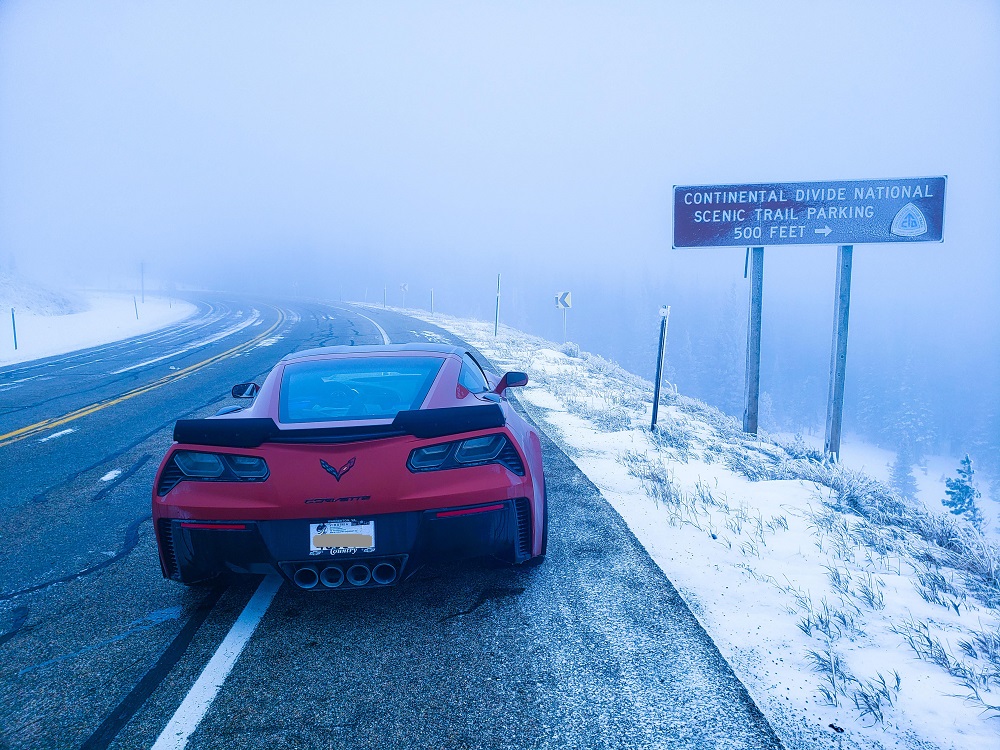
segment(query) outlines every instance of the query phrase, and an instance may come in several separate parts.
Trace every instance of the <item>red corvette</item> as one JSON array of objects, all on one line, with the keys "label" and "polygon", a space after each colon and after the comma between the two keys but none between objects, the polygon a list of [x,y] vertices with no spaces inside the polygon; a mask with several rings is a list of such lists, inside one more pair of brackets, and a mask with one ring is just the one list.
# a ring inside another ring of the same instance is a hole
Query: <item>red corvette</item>
[{"label": "red corvette", "polygon": [[346,589],[387,586],[406,578],[425,562],[491,555],[514,565],[543,559],[546,549],[547,513],[540,443],[537,432],[515,412],[505,397],[506,389],[527,384],[526,374],[512,371],[501,377],[488,373],[470,353],[449,345],[409,344],[388,346],[333,347],[297,352],[279,361],[261,386],[251,383],[234,386],[233,397],[255,398],[249,408],[230,407],[209,419],[177,421],[173,444],[159,467],[153,490],[153,516],[163,576],[186,583],[202,582],[226,573],[262,574],[279,572],[301,589]]}]

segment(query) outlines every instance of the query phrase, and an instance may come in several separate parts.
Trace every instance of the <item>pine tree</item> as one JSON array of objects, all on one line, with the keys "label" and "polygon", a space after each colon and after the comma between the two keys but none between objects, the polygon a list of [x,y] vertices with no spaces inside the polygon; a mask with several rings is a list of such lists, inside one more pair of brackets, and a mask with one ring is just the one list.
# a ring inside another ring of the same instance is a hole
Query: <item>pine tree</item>
[{"label": "pine tree", "polygon": [[919,389],[914,374],[914,367],[911,359],[907,359],[901,374],[896,395],[897,403],[894,412],[883,426],[886,438],[896,444],[909,441],[912,451],[912,458],[916,460],[924,456],[932,447],[936,438],[933,416],[930,407],[922,394],[927,388]]},{"label": "pine tree", "polygon": [[946,491],[947,499],[941,501],[953,514],[964,517],[978,529],[982,529],[983,517],[975,501],[982,496],[973,483],[974,472],[970,456],[966,454],[960,465],[957,478],[946,480]]},{"label": "pine tree", "polygon": [[909,440],[904,440],[897,451],[895,460],[891,467],[890,484],[902,497],[911,498],[916,498],[917,484],[912,471],[913,459],[913,451]]}]

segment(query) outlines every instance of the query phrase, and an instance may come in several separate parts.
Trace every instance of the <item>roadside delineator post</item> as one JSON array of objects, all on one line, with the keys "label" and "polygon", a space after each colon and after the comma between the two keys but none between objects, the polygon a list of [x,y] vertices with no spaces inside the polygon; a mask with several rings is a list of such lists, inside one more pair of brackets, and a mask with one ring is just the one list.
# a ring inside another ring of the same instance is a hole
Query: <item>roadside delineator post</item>
[{"label": "roadside delineator post", "polygon": [[501,289],[501,274],[498,273],[495,314],[495,326],[494,337],[498,336]]},{"label": "roadside delineator post", "polygon": [[657,421],[661,386],[663,365],[665,356],[665,348],[670,311],[670,306],[661,307],[659,312],[661,319],[656,376],[654,387],[653,407],[651,425],[651,431],[655,429]]},{"label": "roadside delineator post", "polygon": [[135,314],[136,320],[139,320],[139,315],[138,311],[136,298],[134,294],[133,299],[133,301],[135,310]]},{"label": "roadside delineator post", "polygon": [[17,335],[16,327],[15,309],[11,307],[11,314],[13,337],[13,343],[15,352],[18,348]]}]

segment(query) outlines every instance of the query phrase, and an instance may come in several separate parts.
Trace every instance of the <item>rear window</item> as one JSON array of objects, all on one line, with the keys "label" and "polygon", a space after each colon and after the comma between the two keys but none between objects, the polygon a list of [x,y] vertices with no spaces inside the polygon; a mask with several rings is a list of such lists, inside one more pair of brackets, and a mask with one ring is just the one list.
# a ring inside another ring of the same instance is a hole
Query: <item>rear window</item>
[{"label": "rear window", "polygon": [[293,423],[392,418],[400,411],[419,408],[443,364],[443,359],[431,357],[351,357],[290,364],[283,371],[279,400],[279,418],[282,423]]}]

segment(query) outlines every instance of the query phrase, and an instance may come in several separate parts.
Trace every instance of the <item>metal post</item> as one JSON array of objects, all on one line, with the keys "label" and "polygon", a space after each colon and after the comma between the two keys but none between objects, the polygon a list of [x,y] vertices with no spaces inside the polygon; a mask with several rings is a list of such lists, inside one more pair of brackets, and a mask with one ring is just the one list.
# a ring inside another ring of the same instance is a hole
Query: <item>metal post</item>
[{"label": "metal post", "polygon": [[841,442],[849,316],[853,245],[840,245],[838,249],[838,260],[836,284],[830,383],[824,447],[825,454],[839,461]]},{"label": "metal post", "polygon": [[14,350],[16,351],[18,347],[16,327],[15,310],[14,308],[11,308],[11,318],[12,322],[13,338]]},{"label": "metal post", "polygon": [[387,285],[384,285],[383,296],[383,308],[386,308],[387,304]]},{"label": "metal post", "polygon": [[433,316],[434,312],[434,292],[433,287],[430,291],[430,295],[431,309],[430,311]]},{"label": "metal post", "polygon": [[500,306],[501,286],[500,287],[501,279],[501,274],[498,273],[498,278],[496,300],[495,325],[495,337],[498,336]]},{"label": "metal post", "polygon": [[762,321],[763,247],[752,247],[751,252],[751,262],[750,293],[747,342],[745,384],[745,408],[743,420],[743,431],[755,435],[758,430],[760,371],[760,354]]},{"label": "metal post", "polygon": [[661,386],[663,365],[665,353],[665,348],[670,307],[660,309],[661,320],[656,376],[654,387],[654,393],[651,426],[651,430],[655,430],[657,420]]},{"label": "metal post", "polygon": [[135,315],[137,320],[139,319],[139,315],[137,305],[136,298],[137,297],[133,296],[133,299],[135,311]]},{"label": "metal post", "polygon": [[567,340],[567,310],[565,307],[562,309],[563,325],[563,336],[564,344]]}]

